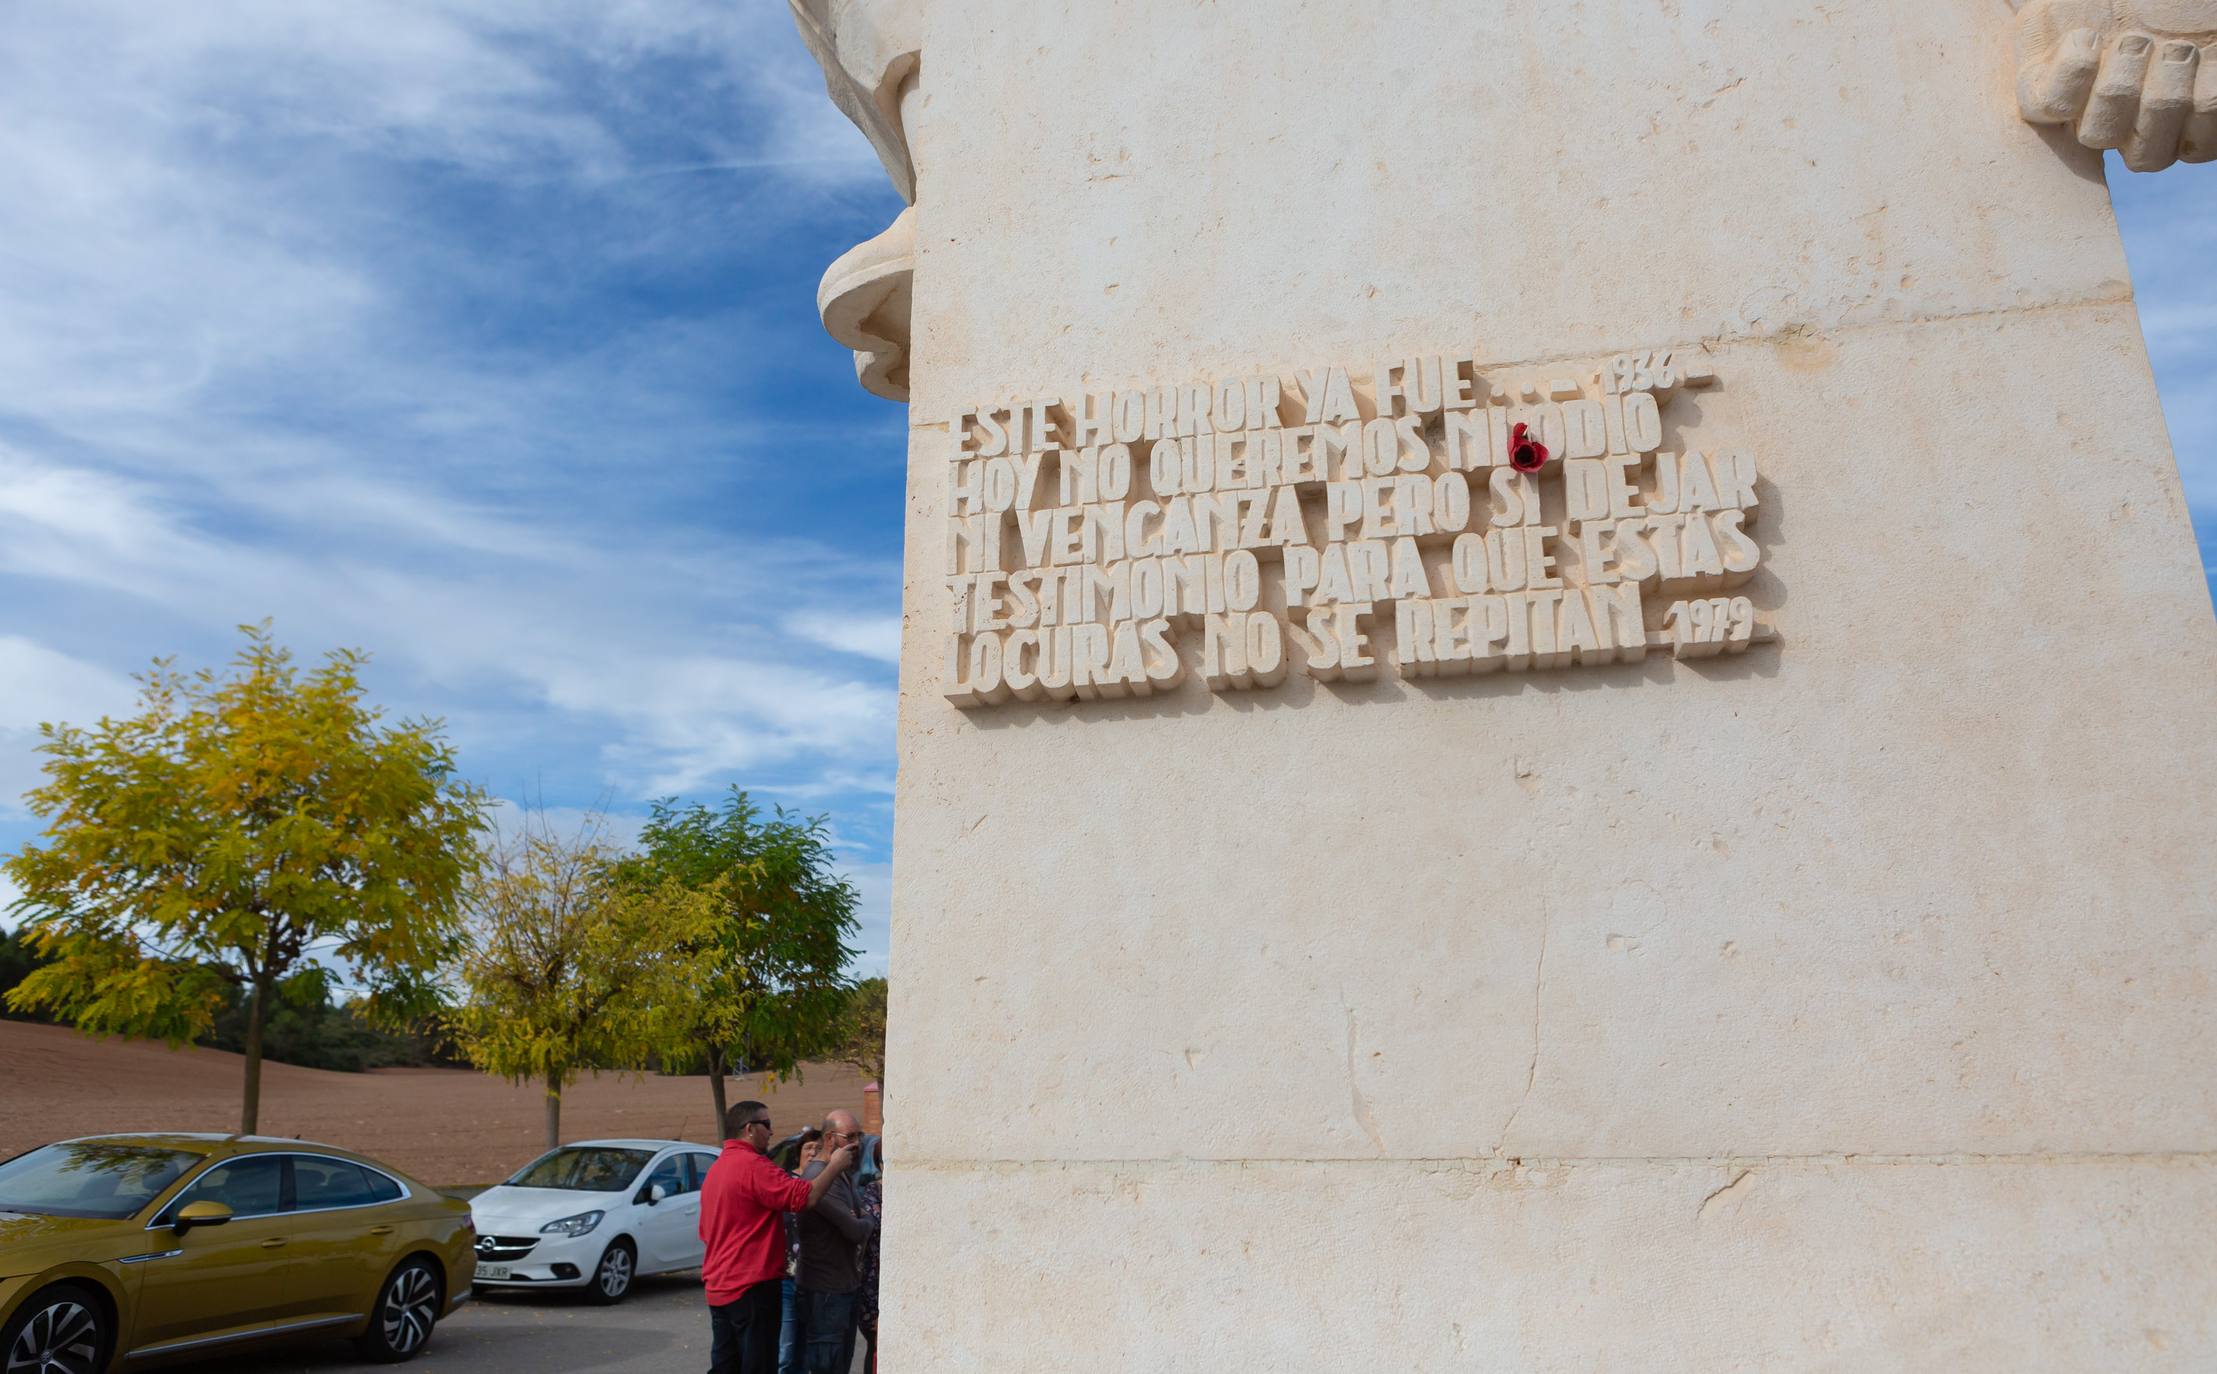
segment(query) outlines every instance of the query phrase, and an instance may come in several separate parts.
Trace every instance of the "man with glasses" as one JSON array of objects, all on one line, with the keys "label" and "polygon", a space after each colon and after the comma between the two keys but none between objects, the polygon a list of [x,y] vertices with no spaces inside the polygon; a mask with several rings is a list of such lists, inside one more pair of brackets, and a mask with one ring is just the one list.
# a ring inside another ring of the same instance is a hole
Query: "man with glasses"
[{"label": "man with glasses", "polygon": [[747,1100],[728,1109],[723,1150],[703,1182],[699,1229],[704,1246],[703,1277],[712,1326],[710,1374],[774,1374],[781,1314],[780,1289],[787,1257],[782,1213],[810,1210],[845,1173],[855,1157],[851,1142],[826,1151],[813,1177],[804,1181],[784,1172],[766,1156],[771,1140],[771,1119],[765,1104]]},{"label": "man with glasses", "polygon": [[[799,1259],[796,1281],[803,1374],[847,1374],[852,1365],[862,1281],[862,1252],[876,1225],[865,1213],[851,1177],[841,1176],[799,1220]],[[852,1158],[862,1136],[853,1114],[837,1109],[826,1116],[822,1128],[822,1152],[800,1175],[814,1183],[832,1172],[823,1162],[826,1153]]]}]

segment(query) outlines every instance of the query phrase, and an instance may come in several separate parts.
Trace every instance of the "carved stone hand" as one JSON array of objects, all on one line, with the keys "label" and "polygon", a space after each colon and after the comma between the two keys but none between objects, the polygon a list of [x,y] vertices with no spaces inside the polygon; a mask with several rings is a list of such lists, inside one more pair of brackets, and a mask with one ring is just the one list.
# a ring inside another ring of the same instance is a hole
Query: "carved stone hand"
[{"label": "carved stone hand", "polygon": [[2156,171],[2177,161],[2200,162],[2217,158],[2217,0],[2022,0],[2018,21],[2018,97],[2023,116],[2032,123],[2071,125],[2079,142],[2092,149],[2118,149],[2132,171]]}]

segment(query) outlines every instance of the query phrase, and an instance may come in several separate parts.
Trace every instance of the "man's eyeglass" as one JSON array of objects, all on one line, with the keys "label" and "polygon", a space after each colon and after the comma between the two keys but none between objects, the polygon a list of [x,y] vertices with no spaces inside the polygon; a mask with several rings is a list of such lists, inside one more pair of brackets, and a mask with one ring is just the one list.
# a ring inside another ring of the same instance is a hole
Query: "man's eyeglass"
[{"label": "man's eyeglass", "polygon": [[771,1126],[771,1122],[768,1118],[751,1120],[745,1123],[745,1128],[751,1129],[757,1126],[768,1130]]}]

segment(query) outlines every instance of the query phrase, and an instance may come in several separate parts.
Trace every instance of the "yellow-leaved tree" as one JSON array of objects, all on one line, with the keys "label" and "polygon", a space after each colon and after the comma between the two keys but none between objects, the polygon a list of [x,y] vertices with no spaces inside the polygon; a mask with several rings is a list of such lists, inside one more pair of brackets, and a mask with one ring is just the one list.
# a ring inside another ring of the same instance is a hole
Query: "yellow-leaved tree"
[{"label": "yellow-leaved tree", "polygon": [[599,818],[588,818],[573,835],[556,835],[541,815],[527,815],[519,833],[498,838],[467,887],[464,941],[454,974],[459,998],[447,1021],[459,1049],[480,1069],[516,1081],[544,1084],[546,1145],[559,1146],[562,1092],[584,1071],[644,1069],[686,1022],[699,973],[696,953],[715,914],[711,896],[668,880],[649,887],[616,879],[619,852],[605,842]]},{"label": "yellow-leaved tree", "polygon": [[341,967],[368,990],[365,1011],[396,1025],[426,1014],[436,1005],[436,972],[454,946],[462,881],[475,865],[485,797],[459,777],[437,721],[387,723],[364,699],[361,653],[341,649],[304,673],[263,625],[241,627],[247,641],[226,672],[180,672],[163,659],[142,676],[137,714],[88,727],[42,725],[45,780],[24,799],[45,830],[1,865],[23,892],[10,909],[26,919],[29,942],[48,960],[6,995],[12,1008],[50,1013],[88,1032],[185,1042],[207,1031],[233,992],[248,999],[241,1131],[258,1128],[263,1027],[280,990],[321,992],[330,970]]}]

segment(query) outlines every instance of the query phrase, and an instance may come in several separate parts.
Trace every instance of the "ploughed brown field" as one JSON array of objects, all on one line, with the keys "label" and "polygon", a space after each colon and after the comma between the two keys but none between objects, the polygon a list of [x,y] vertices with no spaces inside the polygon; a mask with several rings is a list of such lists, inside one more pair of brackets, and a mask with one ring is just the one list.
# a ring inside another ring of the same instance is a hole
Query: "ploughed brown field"
[{"label": "ploughed brown field", "polygon": [[[388,1069],[353,1075],[265,1062],[259,1134],[301,1137],[360,1151],[434,1186],[484,1184],[501,1181],[541,1151],[543,1139],[543,1092],[470,1071],[441,1069]],[[242,1074],[239,1055],[203,1049],[170,1050],[157,1043],[96,1040],[65,1028],[0,1020],[0,1160],[51,1140],[108,1132],[164,1130],[231,1131],[237,1128]],[[574,1084],[564,1094],[562,1133],[566,1140],[624,1136],[718,1142],[706,1078],[604,1075]],[[769,1104],[778,1135],[815,1122],[836,1106],[861,1111],[863,1079],[843,1066],[809,1065],[802,1080],[766,1090],[758,1076],[728,1082],[729,1101],[757,1098]]]}]

